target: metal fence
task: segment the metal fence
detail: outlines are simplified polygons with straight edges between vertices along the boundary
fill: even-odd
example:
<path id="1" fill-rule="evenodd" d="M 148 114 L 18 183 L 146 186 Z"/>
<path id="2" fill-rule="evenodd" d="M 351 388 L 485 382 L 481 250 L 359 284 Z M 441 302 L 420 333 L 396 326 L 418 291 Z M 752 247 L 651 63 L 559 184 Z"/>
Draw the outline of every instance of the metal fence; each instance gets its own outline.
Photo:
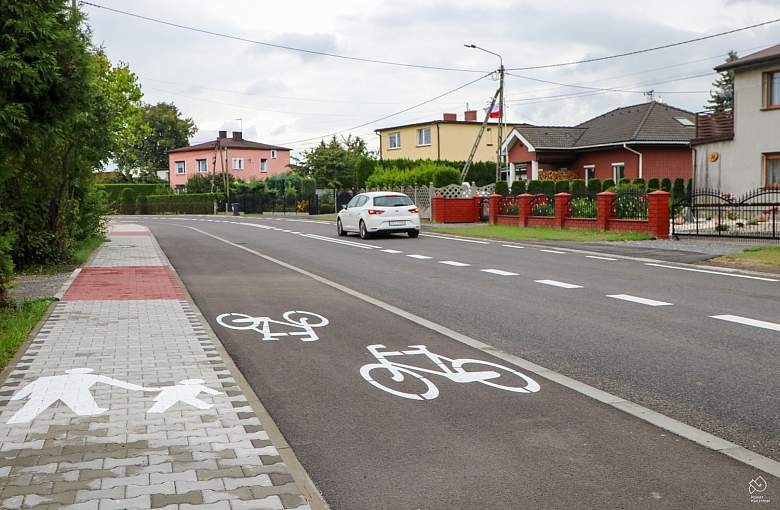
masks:
<path id="1" fill-rule="evenodd" d="M 597 218 L 597 198 L 596 193 L 582 192 L 572 194 L 569 204 L 568 216 L 574 218 Z"/>
<path id="2" fill-rule="evenodd" d="M 647 220 L 648 216 L 648 204 L 646 192 L 636 189 L 626 189 L 617 191 L 612 207 L 612 216 L 619 219 L 642 220 Z"/>
<path id="3" fill-rule="evenodd" d="M 780 188 L 758 188 L 739 197 L 731 194 L 709 189 L 697 190 L 689 196 L 675 202 L 672 206 L 672 235 L 677 236 L 710 236 L 715 237 L 775 240 L 780 240 Z"/>
<path id="4" fill-rule="evenodd" d="M 543 193 L 535 194 L 531 202 L 531 216 L 555 216 L 554 201 L 554 195 L 548 195 Z"/>
<path id="5" fill-rule="evenodd" d="M 498 214 L 505 215 L 512 215 L 516 216 L 519 215 L 519 205 L 517 197 L 505 197 L 498 200 Z"/>

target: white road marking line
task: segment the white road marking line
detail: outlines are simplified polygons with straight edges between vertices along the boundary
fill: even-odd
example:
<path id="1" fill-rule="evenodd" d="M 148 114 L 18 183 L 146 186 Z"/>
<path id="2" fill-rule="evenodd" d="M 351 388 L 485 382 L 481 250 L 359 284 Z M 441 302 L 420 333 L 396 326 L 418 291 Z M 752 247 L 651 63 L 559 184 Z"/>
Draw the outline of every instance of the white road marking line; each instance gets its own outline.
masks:
<path id="1" fill-rule="evenodd" d="M 619 259 L 614 258 L 598 256 L 586 255 L 586 259 L 587 258 L 602 260 L 612 261 L 616 261 Z"/>
<path id="2" fill-rule="evenodd" d="M 665 302 L 624 294 L 616 294 L 614 295 L 607 295 L 607 297 L 613 298 L 626 301 L 642 304 L 650 306 L 671 306 L 672 303 Z"/>
<path id="3" fill-rule="evenodd" d="M 713 274 L 749 279 L 759 280 L 772 282 L 776 282 L 780 280 L 776 279 L 748 275 L 723 272 L 692 268 L 674 266 L 652 263 L 645 263 L 645 265 L 650 266 L 657 267 L 680 270 Z"/>
<path id="4" fill-rule="evenodd" d="M 522 249 L 526 248 L 524 246 L 512 245 L 506 244 L 502 244 L 503 247 L 518 249 Z"/>
<path id="5" fill-rule="evenodd" d="M 711 318 L 732 322 L 775 331 L 780 331 L 780 324 L 764 321 L 733 315 L 712 315 Z"/>
<path id="6" fill-rule="evenodd" d="M 489 242 L 470 239 L 451 237 L 439 235 L 425 234 L 421 234 L 422 236 L 435 238 L 442 239 L 458 241 L 462 242 L 466 242 L 485 245 L 490 244 Z"/>
<path id="7" fill-rule="evenodd" d="M 558 287 L 569 289 L 582 288 L 582 285 L 569 284 L 569 283 L 552 280 L 535 280 L 536 283 Z"/>
<path id="8" fill-rule="evenodd" d="M 471 266 L 469 265 L 471 264 L 454 261 L 444 260 L 446 261 L 439 261 L 439 263 L 452 266 L 459 267 L 464 267 Z"/>
<path id="9" fill-rule="evenodd" d="M 429 256 L 415 254 L 411 254 L 409 255 L 405 255 L 408 257 L 418 259 L 422 259 L 420 260 L 426 259 L 430 259 L 433 257 Z"/>
<path id="10" fill-rule="evenodd" d="M 403 252 L 399 250 L 387 249 L 383 249 L 379 251 L 392 254 L 398 254 Z"/>
<path id="11" fill-rule="evenodd" d="M 353 241 L 341 238 L 329 237 L 316 234 L 301 234 L 306 236 L 311 237 L 318 239 L 330 241 L 342 243 L 363 247 L 369 247 L 373 249 L 381 249 L 381 246 L 365 243 Z"/>
<path id="12" fill-rule="evenodd" d="M 540 251 L 542 252 L 558 254 L 565 254 L 566 252 L 559 251 L 547 249 L 541 249 Z"/>
<path id="13" fill-rule="evenodd" d="M 321 241 L 331 242 L 337 244 L 359 248 L 366 249 L 374 249 L 370 246 L 357 243 L 346 242 L 334 239 L 327 238 L 310 234 L 304 234 L 301 236 L 310 238 Z"/>
<path id="14" fill-rule="evenodd" d="M 503 276 L 515 276 L 519 274 L 507 271 L 496 269 L 483 269 L 480 271 L 484 272 L 498 275 Z"/>

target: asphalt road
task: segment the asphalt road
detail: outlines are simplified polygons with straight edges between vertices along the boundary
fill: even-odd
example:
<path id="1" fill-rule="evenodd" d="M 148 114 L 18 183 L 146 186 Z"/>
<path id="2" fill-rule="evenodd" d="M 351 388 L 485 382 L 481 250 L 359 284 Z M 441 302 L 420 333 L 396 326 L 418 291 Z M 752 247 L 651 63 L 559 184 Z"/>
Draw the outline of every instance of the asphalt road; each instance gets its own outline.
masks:
<path id="1" fill-rule="evenodd" d="M 426 345 L 428 351 L 452 359 L 475 359 L 512 368 L 507 363 L 283 267 L 175 223 L 150 221 L 149 225 L 200 308 L 271 415 L 327 501 L 335 509 L 548 508 L 748 508 L 747 484 L 756 474 L 756 470 L 536 375 L 531 379 L 539 385 L 538 391 L 525 393 L 507 391 L 475 381 L 463 382 L 425 373 L 440 393 L 430 400 L 411 400 L 380 389 L 361 376 L 361 367 L 378 362 L 366 346 L 382 343 L 390 351 L 408 350 L 413 345 Z M 229 329 L 216 320 L 221 314 L 236 313 L 280 319 L 289 310 L 314 312 L 328 319 L 330 324 L 311 330 L 319 337 L 313 342 L 290 336 L 264 342 L 262 331 Z M 320 245 L 351 249 L 367 255 L 368 249 L 336 244 L 286 233 L 224 223 L 203 227 L 244 246 L 262 237 L 263 248 L 283 250 L 288 239 L 307 244 L 296 249 L 324 259 L 330 256 Z M 423 287 L 428 281 L 410 279 L 391 262 L 354 282 L 356 290 L 371 294 L 377 279 L 388 278 L 408 287 Z M 426 390 L 422 382 L 410 376 L 401 384 L 393 383 L 385 369 L 371 371 L 370 379 L 397 391 L 417 395 Z M 503 369 L 464 362 L 467 372 L 495 369 L 502 375 L 490 381 L 514 388 L 536 389 L 529 381 Z M 421 355 L 387 359 L 435 371 L 442 369 Z M 484 272 L 492 288 L 504 277 Z M 271 324 L 271 333 L 295 329 Z M 435 284 L 439 269 L 433 269 L 429 280 Z M 472 266 L 441 266 L 457 270 Z M 529 335 L 516 335 L 517 344 Z M 432 259 L 409 259 L 428 264 Z M 469 321 L 492 319 L 470 316 Z"/>

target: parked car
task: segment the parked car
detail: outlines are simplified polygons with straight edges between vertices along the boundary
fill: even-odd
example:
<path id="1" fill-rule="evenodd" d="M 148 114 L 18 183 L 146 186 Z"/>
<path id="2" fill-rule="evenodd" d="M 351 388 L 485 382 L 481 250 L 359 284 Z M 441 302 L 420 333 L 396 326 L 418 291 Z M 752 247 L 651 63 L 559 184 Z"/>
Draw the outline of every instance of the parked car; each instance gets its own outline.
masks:
<path id="1" fill-rule="evenodd" d="M 407 233 L 409 237 L 416 238 L 420 232 L 420 225 L 419 210 L 408 196 L 402 193 L 382 192 L 369 192 L 356 195 L 339 211 L 337 218 L 337 231 L 340 236 L 345 236 L 352 232 L 358 232 L 361 238 L 366 239 L 375 233 Z"/>

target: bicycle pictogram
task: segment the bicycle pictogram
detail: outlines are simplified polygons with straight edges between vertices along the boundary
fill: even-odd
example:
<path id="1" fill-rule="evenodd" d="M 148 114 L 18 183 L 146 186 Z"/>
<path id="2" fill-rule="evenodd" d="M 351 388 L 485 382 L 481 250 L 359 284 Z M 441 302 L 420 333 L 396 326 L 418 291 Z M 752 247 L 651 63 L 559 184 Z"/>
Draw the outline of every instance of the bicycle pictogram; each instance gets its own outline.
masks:
<path id="1" fill-rule="evenodd" d="M 224 327 L 236 330 L 255 331 L 261 334 L 263 342 L 277 340 L 281 337 L 290 336 L 298 337 L 303 341 L 315 341 L 320 339 L 313 329 L 329 325 L 328 319 L 318 314 L 304 311 L 287 311 L 282 316 L 283 320 L 274 320 L 269 317 L 256 317 L 239 313 L 227 313 L 219 315 L 216 319 L 217 323 Z"/>
<path id="2" fill-rule="evenodd" d="M 410 345 L 407 351 L 381 351 L 387 347 L 381 344 L 366 346 L 368 350 L 379 362 L 364 365 L 360 370 L 361 376 L 372 385 L 384 391 L 403 398 L 418 400 L 432 400 L 440 394 L 437 386 L 420 373 L 443 376 L 453 382 L 460 383 L 476 382 L 507 391 L 519 393 L 534 393 L 540 390 L 539 384 L 529 377 L 511 368 L 493 362 L 471 359 L 453 359 L 430 352 L 425 345 Z M 425 356 L 442 370 L 436 370 L 390 361 L 386 357 L 405 356 L 415 355 Z M 391 381 L 399 384 L 405 382 L 405 376 L 409 376 L 413 382 L 417 380 L 425 386 L 424 392 L 412 393 L 392 388 L 386 385 Z M 372 371 L 379 371 L 391 376 L 386 382 L 379 382 L 372 375 Z M 500 383 L 496 380 L 504 376 L 508 376 L 509 381 L 503 382 L 507 377 Z M 477 368 L 475 371 L 468 370 L 469 367 Z M 517 377 L 522 381 L 512 381 Z"/>

